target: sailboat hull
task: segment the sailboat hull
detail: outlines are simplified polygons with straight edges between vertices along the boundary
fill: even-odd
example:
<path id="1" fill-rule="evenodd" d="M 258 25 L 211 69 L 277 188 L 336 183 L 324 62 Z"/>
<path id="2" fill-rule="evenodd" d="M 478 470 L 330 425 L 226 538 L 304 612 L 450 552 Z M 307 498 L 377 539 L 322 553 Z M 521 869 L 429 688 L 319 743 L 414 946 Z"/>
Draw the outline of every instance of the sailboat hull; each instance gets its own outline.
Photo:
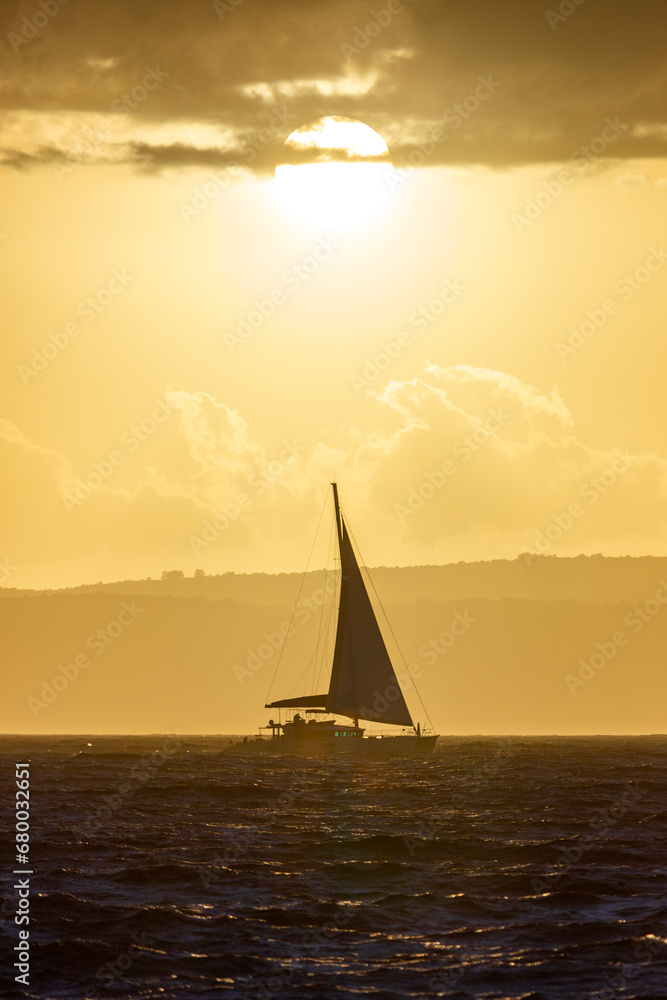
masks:
<path id="1" fill-rule="evenodd" d="M 267 738 L 260 738 L 232 743 L 227 748 L 229 752 L 255 754 L 273 754 L 281 756 L 345 755 L 350 756 L 383 756 L 432 752 L 438 739 L 437 735 L 396 735 L 398 736 L 368 737 L 345 740 L 329 738 L 315 740 L 280 737 L 275 739 Z"/>

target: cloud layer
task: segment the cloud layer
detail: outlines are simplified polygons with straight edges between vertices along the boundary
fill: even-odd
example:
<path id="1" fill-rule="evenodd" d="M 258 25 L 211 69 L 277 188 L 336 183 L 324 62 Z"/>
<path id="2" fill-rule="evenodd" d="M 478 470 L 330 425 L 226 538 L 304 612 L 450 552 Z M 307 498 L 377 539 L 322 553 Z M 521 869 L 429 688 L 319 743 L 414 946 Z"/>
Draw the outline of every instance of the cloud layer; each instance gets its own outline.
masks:
<path id="1" fill-rule="evenodd" d="M 543 392 L 506 373 L 464 366 L 431 367 L 408 381 L 393 381 L 375 395 L 373 426 L 339 428 L 336 439 L 324 445 L 314 429 L 269 451 L 253 435 L 242 415 L 203 392 L 166 390 L 158 427 L 143 426 L 144 440 L 128 431 L 121 438 L 120 457 L 100 456 L 89 468 L 76 470 L 66 458 L 29 441 L 15 425 L 5 420 L 0 427 L 0 450 L 6 490 L 0 550 L 34 583 L 39 567 L 77 565 L 88 579 L 155 572 L 172 565 L 188 570 L 201 565 L 209 571 L 300 568 L 315 527 L 329 480 L 337 474 L 346 506 L 372 563 L 446 562 L 455 552 L 461 558 L 514 556 L 521 551 L 639 553 L 665 547 L 664 505 L 667 464 L 656 456 L 592 449 L 578 438 L 570 413 L 557 391 Z"/>
<path id="2" fill-rule="evenodd" d="M 238 4 L 142 0 L 121 0 L 103 9 L 93 0 L 70 2 L 46 19 L 33 4 L 12 0 L 3 5 L 1 32 L 6 51 L 0 72 L 0 109 L 23 115 L 24 128 L 20 136 L 6 124 L 0 132 L 3 162 L 19 168 L 71 156 L 77 120 L 94 129 L 102 115 L 109 128 L 84 156 L 93 161 L 123 161 L 153 169 L 191 165 L 239 166 L 258 171 L 272 169 L 282 142 L 292 128 L 331 113 L 363 120 L 386 138 L 395 161 L 429 151 L 425 163 L 481 163 L 500 166 L 568 159 L 576 149 L 596 139 L 609 117 L 627 125 L 612 151 L 615 157 L 665 156 L 667 70 L 663 54 L 667 17 L 665 6 L 645 0 L 633 4 L 585 2 L 563 17 L 539 0 L 514 0 L 500 5 L 489 0 L 415 0 L 372 5 L 353 0 L 332 0 L 322 5 L 303 0 L 245 0 Z M 491 96 L 474 102 L 481 80 L 495 80 Z M 208 128 L 206 144 L 183 133 Z M 45 112 L 59 116 L 61 127 L 43 124 Z M 276 110 L 290 119 L 275 127 Z M 434 129 L 443 129 L 444 138 L 431 142 Z"/>

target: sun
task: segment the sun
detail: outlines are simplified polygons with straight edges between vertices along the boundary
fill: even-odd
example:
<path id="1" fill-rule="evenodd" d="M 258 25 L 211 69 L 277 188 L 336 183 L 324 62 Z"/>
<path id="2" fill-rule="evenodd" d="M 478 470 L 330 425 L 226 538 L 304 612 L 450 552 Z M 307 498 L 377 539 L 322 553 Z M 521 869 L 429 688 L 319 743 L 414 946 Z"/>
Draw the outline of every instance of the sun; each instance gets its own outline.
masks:
<path id="1" fill-rule="evenodd" d="M 317 228 L 341 229 L 361 224 L 373 217 L 387 204 L 393 189 L 392 182 L 393 167 L 387 145 L 377 132 L 360 121 L 330 115 L 304 125 L 290 134 L 284 144 L 280 161 L 275 170 L 275 182 L 279 197 L 286 209 L 302 222 Z"/>

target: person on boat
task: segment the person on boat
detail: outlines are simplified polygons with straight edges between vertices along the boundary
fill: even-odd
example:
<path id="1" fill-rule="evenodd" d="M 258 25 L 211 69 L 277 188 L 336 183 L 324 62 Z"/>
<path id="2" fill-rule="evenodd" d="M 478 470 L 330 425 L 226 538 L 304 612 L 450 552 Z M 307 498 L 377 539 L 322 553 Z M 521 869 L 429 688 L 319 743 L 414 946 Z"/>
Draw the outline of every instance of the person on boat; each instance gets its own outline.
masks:
<path id="1" fill-rule="evenodd" d="M 305 721 L 301 715 L 297 712 L 294 717 L 293 721 L 295 725 L 299 725 L 304 724 Z"/>

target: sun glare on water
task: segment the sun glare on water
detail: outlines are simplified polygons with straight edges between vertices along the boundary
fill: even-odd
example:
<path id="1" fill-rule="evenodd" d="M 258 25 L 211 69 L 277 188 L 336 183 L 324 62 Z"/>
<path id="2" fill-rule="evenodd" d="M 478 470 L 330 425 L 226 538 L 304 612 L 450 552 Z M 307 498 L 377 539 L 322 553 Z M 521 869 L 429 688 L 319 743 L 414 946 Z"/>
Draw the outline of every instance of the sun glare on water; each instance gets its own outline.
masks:
<path id="1" fill-rule="evenodd" d="M 302 222 L 320 228 L 340 229 L 358 225 L 375 216 L 387 203 L 392 191 L 391 179 L 393 170 L 388 147 L 380 135 L 361 121 L 338 117 L 325 117 L 303 126 L 290 134 L 283 147 L 282 156 L 275 172 L 276 187 L 281 201 L 288 211 Z"/>

